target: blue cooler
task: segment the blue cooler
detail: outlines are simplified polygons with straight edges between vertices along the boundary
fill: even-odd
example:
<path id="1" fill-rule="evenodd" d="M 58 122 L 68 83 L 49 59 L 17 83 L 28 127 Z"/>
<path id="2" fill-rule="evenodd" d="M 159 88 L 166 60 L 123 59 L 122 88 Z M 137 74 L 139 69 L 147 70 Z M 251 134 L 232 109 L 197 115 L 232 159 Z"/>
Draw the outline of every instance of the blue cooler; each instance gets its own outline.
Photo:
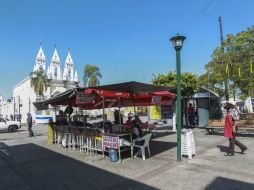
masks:
<path id="1" fill-rule="evenodd" d="M 116 150 L 111 148 L 110 150 L 109 148 L 109 157 L 111 162 L 117 162 L 119 160 L 118 155 Z"/>

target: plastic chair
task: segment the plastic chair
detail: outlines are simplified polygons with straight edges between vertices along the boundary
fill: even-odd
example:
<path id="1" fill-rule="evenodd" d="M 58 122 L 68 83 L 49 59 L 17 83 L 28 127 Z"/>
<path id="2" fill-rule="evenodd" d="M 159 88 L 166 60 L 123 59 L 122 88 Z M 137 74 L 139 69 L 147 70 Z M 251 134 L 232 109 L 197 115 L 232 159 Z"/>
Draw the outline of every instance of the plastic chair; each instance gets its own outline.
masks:
<path id="1" fill-rule="evenodd" d="M 147 147 L 149 155 L 149 157 L 151 156 L 150 151 L 149 144 L 152 134 L 153 133 L 148 133 L 150 134 L 147 134 L 144 136 L 142 138 L 133 140 L 132 148 L 131 152 L 132 150 L 132 156 L 133 154 L 134 147 L 137 147 L 141 149 L 142 156 L 143 160 L 147 159 L 145 157 L 145 148 Z M 134 144 L 139 141 L 142 141 L 143 140 L 145 141 L 143 145 L 141 145 L 143 146 L 139 145 Z"/>

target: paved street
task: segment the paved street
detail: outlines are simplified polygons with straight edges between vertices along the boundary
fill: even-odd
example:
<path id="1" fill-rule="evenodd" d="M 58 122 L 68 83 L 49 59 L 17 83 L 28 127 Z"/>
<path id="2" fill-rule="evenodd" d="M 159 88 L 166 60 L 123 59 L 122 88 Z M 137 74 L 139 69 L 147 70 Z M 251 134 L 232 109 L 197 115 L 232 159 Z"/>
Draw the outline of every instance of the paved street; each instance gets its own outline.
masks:
<path id="1" fill-rule="evenodd" d="M 247 135 L 237 138 L 249 147 L 245 154 L 236 153 L 234 157 L 225 156 L 228 144 L 227 140 L 222 135 L 212 135 L 208 136 L 204 134 L 205 130 L 197 129 L 193 129 L 197 152 L 196 156 L 190 160 L 185 157 L 181 164 L 176 163 L 176 135 L 171 133 L 160 133 L 152 140 L 151 145 L 152 157 L 144 161 L 140 158 L 131 159 L 129 153 L 125 154 L 122 163 L 110 163 L 108 157 L 104 158 L 100 155 L 94 156 L 89 156 L 86 154 L 81 154 L 77 151 L 67 150 L 55 145 L 47 145 L 47 126 L 34 126 L 35 137 L 29 138 L 25 128 L 16 133 L 0 133 L 0 189 L 16 190 L 20 189 L 24 190 L 39 189 L 110 189 L 183 189 L 204 189 L 208 190 L 217 189 L 237 189 L 241 190 L 254 189 L 254 164 L 253 160 L 254 156 L 254 141 L 252 135 Z"/>

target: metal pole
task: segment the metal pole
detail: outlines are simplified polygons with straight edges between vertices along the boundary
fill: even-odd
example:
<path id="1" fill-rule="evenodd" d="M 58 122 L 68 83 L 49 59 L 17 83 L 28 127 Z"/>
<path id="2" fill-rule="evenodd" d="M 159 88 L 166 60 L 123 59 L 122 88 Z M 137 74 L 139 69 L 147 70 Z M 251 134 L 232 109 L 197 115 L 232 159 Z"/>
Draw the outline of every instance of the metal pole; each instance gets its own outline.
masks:
<path id="1" fill-rule="evenodd" d="M 29 97 L 29 114 L 31 111 L 31 107 L 30 109 L 31 102 Z"/>
<path id="2" fill-rule="evenodd" d="M 15 106 L 16 102 L 15 101 L 15 97 L 13 97 L 13 108 L 14 110 L 13 111 L 14 115 L 13 113 L 14 120 L 14 122 L 16 118 L 15 115 L 15 111 L 16 107 Z"/>
<path id="3" fill-rule="evenodd" d="M 18 106 L 18 110 L 19 116 L 18 115 L 19 122 L 21 118 L 20 115 L 20 96 L 18 96 L 18 104 L 19 102 Z"/>
<path id="4" fill-rule="evenodd" d="M 180 163 L 182 158 L 181 153 L 181 128 L 182 124 L 181 115 L 181 73 L 180 56 L 180 49 L 176 50 L 176 57 L 177 63 L 176 61 L 177 73 L 177 77 L 176 75 L 177 82 L 176 86 L 177 90 L 177 159 Z"/>
<path id="5" fill-rule="evenodd" d="M 118 99 L 119 111 L 119 115 L 118 113 L 119 121 L 120 126 L 122 124 L 121 121 L 121 111 L 120 113 L 121 109 L 121 105 L 120 98 Z"/>
<path id="6" fill-rule="evenodd" d="M 105 123 L 105 105 L 104 96 L 103 98 L 103 127 Z"/>
<path id="7" fill-rule="evenodd" d="M 57 110 L 57 106 L 56 103 L 54 107 L 55 117 L 55 122 L 57 122 L 57 115 L 56 117 L 57 113 L 56 114 Z"/>

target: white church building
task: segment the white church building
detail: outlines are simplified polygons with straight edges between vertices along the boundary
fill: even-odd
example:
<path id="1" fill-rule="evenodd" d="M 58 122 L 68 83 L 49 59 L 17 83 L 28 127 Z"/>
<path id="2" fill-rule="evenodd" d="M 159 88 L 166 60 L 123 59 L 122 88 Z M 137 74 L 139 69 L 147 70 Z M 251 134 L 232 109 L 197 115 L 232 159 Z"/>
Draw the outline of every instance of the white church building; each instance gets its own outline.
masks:
<path id="1" fill-rule="evenodd" d="M 36 123 L 43 123 L 50 118 L 54 117 L 54 112 L 52 108 L 47 111 L 37 111 L 32 103 L 39 100 L 46 99 L 76 86 L 79 81 L 77 71 L 74 72 L 74 65 L 73 60 L 71 56 L 70 50 L 68 50 L 67 56 L 64 64 L 63 73 L 61 66 L 61 61 L 57 51 L 57 48 L 55 47 L 53 55 L 48 66 L 47 67 L 47 63 L 45 55 L 41 46 L 40 46 L 35 62 L 33 72 L 43 69 L 47 75 L 47 80 L 48 84 L 47 89 L 44 93 L 44 97 L 37 96 L 30 84 L 31 80 L 30 76 L 26 77 L 25 79 L 21 81 L 13 87 L 13 95 L 12 102 L 13 108 L 12 115 L 16 119 L 20 118 L 22 123 L 26 121 L 26 116 L 29 111 Z"/>

